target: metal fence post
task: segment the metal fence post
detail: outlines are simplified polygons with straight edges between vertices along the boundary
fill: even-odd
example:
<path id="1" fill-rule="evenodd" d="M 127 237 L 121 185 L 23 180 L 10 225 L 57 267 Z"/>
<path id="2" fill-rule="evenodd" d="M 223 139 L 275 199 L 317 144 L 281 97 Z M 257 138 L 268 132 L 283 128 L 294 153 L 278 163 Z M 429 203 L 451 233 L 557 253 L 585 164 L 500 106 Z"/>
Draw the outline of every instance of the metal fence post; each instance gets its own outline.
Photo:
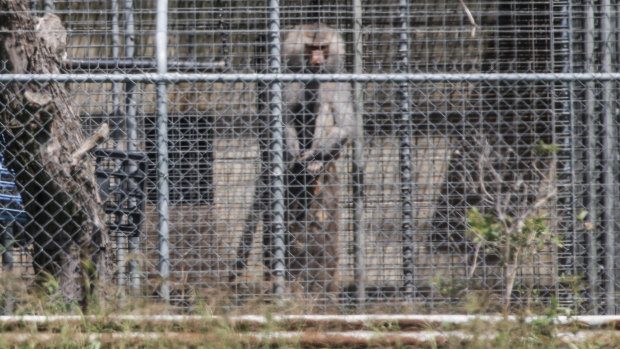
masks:
<path id="1" fill-rule="evenodd" d="M 356 138 L 353 141 L 353 159 L 352 163 L 353 183 L 352 189 L 353 193 L 354 220 L 353 224 L 354 230 L 354 282 L 356 286 L 356 293 L 355 297 L 359 307 L 363 308 L 365 301 L 366 276 L 365 253 L 365 226 L 364 219 L 363 162 L 364 140 L 362 86 L 360 82 L 354 82 L 353 87 L 354 111 L 357 122 Z M 362 20 L 362 7 L 361 0 L 353 0 L 353 40 L 354 58 L 353 67 L 355 75 L 363 73 L 363 66 L 362 57 L 363 53 Z"/>
<path id="2" fill-rule="evenodd" d="M 119 13 L 119 5 L 118 0 L 111 0 L 112 24 L 112 58 L 116 61 L 120 60 L 120 49 L 121 41 L 120 36 Z M 120 83 L 116 82 L 113 85 L 113 121 L 111 125 L 111 133 L 113 138 L 117 143 L 117 149 L 121 148 L 120 142 L 118 140 L 120 133 L 121 100 L 120 98 L 121 94 Z M 121 70 L 115 70 L 116 74 L 121 74 Z"/>
<path id="3" fill-rule="evenodd" d="M 53 13 L 55 8 L 54 1 L 52 0 L 44 0 L 43 3 L 43 7 L 44 13 Z"/>
<path id="4" fill-rule="evenodd" d="M 282 97 L 281 82 L 276 80 L 269 83 L 270 135 L 270 184 L 271 190 L 270 207 L 271 213 L 270 226 L 270 232 L 273 236 L 272 257 L 272 272 L 274 277 L 273 292 L 276 296 L 284 294 L 284 275 L 285 271 L 284 256 L 285 247 L 284 228 L 284 217 L 285 209 L 284 205 L 283 162 L 283 136 L 282 113 Z M 269 73 L 281 73 L 280 58 L 280 23 L 279 0 L 270 0 L 269 5 Z"/>
<path id="5" fill-rule="evenodd" d="M 411 301 L 414 295 L 414 249 L 413 226 L 413 203 L 412 196 L 413 192 L 412 173 L 412 163 L 411 144 L 412 140 L 411 119 L 409 99 L 409 82 L 403 82 L 399 84 L 398 97 L 398 133 L 400 141 L 399 153 L 400 167 L 400 178 L 401 204 L 402 224 L 401 222 L 404 284 L 404 289 L 406 300 Z M 409 28 L 408 24 L 409 16 L 409 8 L 407 0 L 399 0 L 399 28 L 398 73 L 409 73 L 409 67 L 408 56 L 409 54 Z"/>
<path id="6" fill-rule="evenodd" d="M 560 150 L 557 154 L 553 154 L 553 161 L 559 165 L 558 181 L 555 185 L 559 191 L 568 194 L 559 196 L 557 203 L 559 216 L 556 220 L 567 233 L 560 236 L 565 243 L 558 250 L 554 262 L 558 270 L 555 275 L 578 276 L 582 275 L 588 266 L 583 257 L 588 253 L 579 245 L 582 240 L 579 234 L 576 213 L 583 204 L 580 198 L 582 187 L 578 185 L 577 176 L 578 158 L 577 148 L 581 141 L 573 105 L 575 93 L 575 87 L 573 82 L 554 82 L 553 87 L 553 108 L 557 117 L 553 119 L 553 142 L 560 146 Z M 573 27 L 571 1 L 564 0 L 553 2 L 551 16 L 552 31 L 550 35 L 553 40 L 552 72 L 570 73 L 574 71 L 572 51 L 573 44 L 571 35 Z M 569 300 L 574 300 L 585 295 L 566 291 L 558 281 L 556 288 L 556 294 L 562 294 L 562 298 Z M 573 303 L 576 310 L 578 301 Z"/>
<path id="7" fill-rule="evenodd" d="M 589 297 L 591 304 L 595 305 L 592 309 L 595 315 L 598 313 L 598 306 L 599 302 L 598 297 L 599 288 L 598 271 L 598 250 L 597 245 L 598 241 L 600 221 L 598 205 L 598 190 L 599 184 L 597 181 L 597 157 L 595 150 L 597 147 L 597 125 L 595 121 L 595 95 L 594 97 L 595 86 L 594 81 L 587 81 L 585 84 L 585 112 L 587 133 L 586 162 L 586 182 L 588 206 L 588 221 L 593 224 L 587 241 L 588 259 L 587 275 L 589 287 Z M 585 72 L 590 73 L 594 73 L 594 15 L 595 7 L 592 1 L 586 1 L 585 38 Z"/>
<path id="8" fill-rule="evenodd" d="M 614 81 L 607 80 L 603 82 L 602 91 L 603 147 L 604 206 L 605 224 L 605 247 L 606 293 L 606 314 L 615 314 L 615 282 L 616 277 L 614 260 L 615 253 L 616 214 L 615 210 L 616 192 L 616 163 L 618 158 L 615 145 L 616 137 L 615 126 L 615 118 L 611 100 Z M 611 60 L 611 41 L 612 37 L 611 22 L 611 4 L 609 0 L 602 0 L 601 5 L 600 29 L 601 35 L 601 72 L 607 73 L 612 71 Z"/>
<path id="9" fill-rule="evenodd" d="M 112 87 L 113 91 L 113 108 L 111 120 L 111 134 L 116 144 L 117 149 L 122 149 L 122 145 L 119 139 L 120 135 L 121 97 L 121 88 L 120 83 L 115 82 Z M 125 248 L 127 241 L 125 234 L 119 234 L 116 236 L 117 268 L 117 281 L 119 286 L 124 286 L 126 282 L 126 270 L 125 266 L 126 254 Z M 116 60 L 120 59 L 120 42 L 119 9 L 119 5 L 117 0 L 111 0 L 112 22 L 112 57 Z M 116 164 L 115 166 L 120 166 L 120 164 Z M 120 73 L 120 71 L 115 72 Z"/>
<path id="10" fill-rule="evenodd" d="M 137 102 L 135 93 L 136 87 L 136 82 L 129 81 L 125 85 L 126 116 L 127 152 L 134 152 L 138 150 Z M 135 55 L 135 36 L 134 13 L 134 5 L 133 0 L 125 0 L 124 5 L 125 35 L 125 59 L 133 59 Z M 137 290 L 140 286 L 140 278 L 138 272 L 138 265 L 134 258 L 128 262 L 130 276 L 129 281 L 132 288 Z M 118 239 L 122 241 L 121 249 L 128 243 L 129 254 L 135 255 L 139 250 L 139 237 L 134 236 L 130 236 L 128 240 L 125 236 Z M 129 169 L 130 172 L 135 172 L 137 168 L 134 163 Z"/>
<path id="11" fill-rule="evenodd" d="M 170 301 L 169 278 L 170 273 L 169 238 L 169 199 L 168 166 L 168 128 L 167 105 L 167 93 L 166 82 L 160 80 L 157 84 L 157 153 L 158 175 L 157 179 L 158 195 L 158 235 L 159 247 L 159 275 L 161 279 L 161 284 L 160 295 L 164 301 Z M 158 74 L 165 74 L 167 71 L 167 32 L 168 0 L 158 0 L 157 5 L 156 44 L 156 56 L 157 70 Z"/>
<path id="12" fill-rule="evenodd" d="M 136 83 L 132 81 L 125 82 L 126 123 L 127 141 L 127 150 L 131 152 L 137 150 L 137 122 L 136 118 L 137 112 L 137 103 L 135 95 Z M 134 14 L 134 7 L 133 0 L 125 0 L 123 4 L 124 30 L 124 51 L 125 59 L 132 60 L 135 55 L 135 37 Z"/>

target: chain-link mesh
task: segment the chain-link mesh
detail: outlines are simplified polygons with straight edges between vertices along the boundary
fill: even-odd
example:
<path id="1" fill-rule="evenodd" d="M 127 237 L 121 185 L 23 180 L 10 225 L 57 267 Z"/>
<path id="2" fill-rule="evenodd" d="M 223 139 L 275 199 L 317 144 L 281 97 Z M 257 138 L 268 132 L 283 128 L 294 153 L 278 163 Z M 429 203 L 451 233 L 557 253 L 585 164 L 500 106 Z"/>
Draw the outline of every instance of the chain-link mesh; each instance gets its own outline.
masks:
<path id="1" fill-rule="evenodd" d="M 156 1 L 1 1 L 0 11 L 0 123 L 2 127 L 0 195 L 4 275 L 34 284 L 56 279 L 65 301 L 82 299 L 86 277 L 142 297 L 158 296 L 185 310 L 204 301 L 227 310 L 289 298 L 303 312 L 346 311 L 385 312 L 402 311 L 462 312 L 469 303 L 491 311 L 503 306 L 531 307 L 555 302 L 578 313 L 615 313 L 620 286 L 616 280 L 618 213 L 618 71 L 620 43 L 618 3 L 611 1 L 338 1 L 169 1 L 164 23 Z M 315 70 L 307 67 L 320 50 L 327 62 Z"/>

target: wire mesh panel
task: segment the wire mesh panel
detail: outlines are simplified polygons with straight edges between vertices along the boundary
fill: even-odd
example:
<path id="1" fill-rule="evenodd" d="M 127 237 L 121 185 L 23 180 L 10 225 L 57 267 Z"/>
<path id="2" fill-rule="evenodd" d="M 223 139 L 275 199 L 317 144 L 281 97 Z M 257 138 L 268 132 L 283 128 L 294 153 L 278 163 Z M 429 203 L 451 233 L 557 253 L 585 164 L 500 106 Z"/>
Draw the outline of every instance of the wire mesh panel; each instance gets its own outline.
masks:
<path id="1" fill-rule="evenodd" d="M 38 284 L 49 278 L 60 280 L 59 292 L 69 303 L 85 292 L 80 274 L 138 296 L 163 299 L 184 310 L 205 302 L 221 309 L 242 309 L 287 299 L 300 312 L 389 312 L 396 311 L 427 312 L 494 311 L 503 307 L 530 308 L 555 303 L 579 313 L 616 313 L 618 161 L 617 116 L 618 15 L 615 2 L 515 1 L 286 1 L 19 1 L 2 0 L 0 113 L 3 137 L 2 168 L 9 176 L 0 198 L 3 232 L 3 274 Z"/>

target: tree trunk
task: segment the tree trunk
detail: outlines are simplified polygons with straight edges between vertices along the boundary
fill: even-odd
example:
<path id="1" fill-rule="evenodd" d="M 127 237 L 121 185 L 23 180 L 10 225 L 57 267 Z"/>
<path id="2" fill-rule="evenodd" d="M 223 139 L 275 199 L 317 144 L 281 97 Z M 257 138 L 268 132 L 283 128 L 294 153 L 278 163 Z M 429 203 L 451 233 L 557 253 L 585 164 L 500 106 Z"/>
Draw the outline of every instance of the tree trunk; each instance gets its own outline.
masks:
<path id="1" fill-rule="evenodd" d="M 109 280 L 108 237 L 101 202 L 94 172 L 95 164 L 93 157 L 86 151 L 107 135 L 100 133 L 97 139 L 86 139 L 78 113 L 62 84 L 54 82 L 44 83 L 31 82 L 27 83 L 16 82 L 0 86 L 0 126 L 6 142 L 4 157 L 6 166 L 15 172 L 16 181 L 21 193 L 25 210 L 30 216 L 24 230 L 33 238 L 33 265 L 38 280 L 52 276 L 58 281 L 60 291 L 67 301 L 86 300 L 88 290 L 92 290 L 92 278 L 96 276 L 100 284 Z M 66 54 L 66 33 L 58 17 L 49 13 L 40 19 L 31 15 L 28 8 L 28 0 L 0 0 L 0 61 L 6 61 L 6 70 L 17 74 L 60 73 L 60 65 Z"/>

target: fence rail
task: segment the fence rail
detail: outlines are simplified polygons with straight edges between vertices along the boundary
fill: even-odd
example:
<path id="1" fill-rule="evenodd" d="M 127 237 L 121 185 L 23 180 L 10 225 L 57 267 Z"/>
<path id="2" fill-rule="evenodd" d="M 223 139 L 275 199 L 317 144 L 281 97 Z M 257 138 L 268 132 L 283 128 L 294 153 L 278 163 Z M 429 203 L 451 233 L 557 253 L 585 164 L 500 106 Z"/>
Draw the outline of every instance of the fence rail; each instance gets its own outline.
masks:
<path id="1" fill-rule="evenodd" d="M 0 75 L 1 82 L 79 82 L 91 83 L 104 82 L 119 82 L 154 83 L 161 82 L 170 83 L 193 82 L 220 82 L 224 83 L 243 82 L 306 82 L 314 80 L 321 82 L 395 83 L 410 82 L 499 82 L 503 81 L 518 82 L 595 82 L 620 81 L 620 73 L 613 73 L 608 73 L 391 73 L 369 74 L 290 74 L 284 73 L 280 74 L 258 73 L 247 74 L 231 73 L 147 73 L 129 74 L 107 73 L 30 74 L 4 74 Z"/>

